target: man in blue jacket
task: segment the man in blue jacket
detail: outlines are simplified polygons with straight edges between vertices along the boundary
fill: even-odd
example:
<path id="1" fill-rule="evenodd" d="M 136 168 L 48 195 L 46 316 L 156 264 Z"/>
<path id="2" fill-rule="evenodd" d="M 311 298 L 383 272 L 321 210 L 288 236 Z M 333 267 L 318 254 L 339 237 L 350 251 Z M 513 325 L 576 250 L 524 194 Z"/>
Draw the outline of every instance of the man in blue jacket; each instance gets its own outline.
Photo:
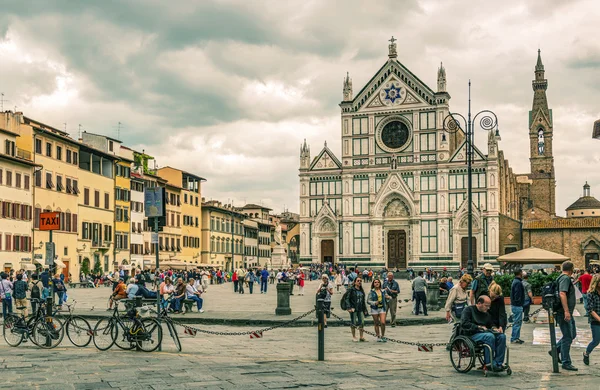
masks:
<path id="1" fill-rule="evenodd" d="M 511 343 L 518 344 L 522 344 L 525 342 L 520 339 L 520 333 L 523 317 L 523 308 L 525 297 L 525 292 L 522 280 L 522 269 L 516 269 L 514 273 L 515 277 L 512 283 L 511 290 L 511 309 L 513 317 L 513 324 L 511 338 Z"/>
<path id="2" fill-rule="evenodd" d="M 269 276 L 269 272 L 265 266 L 261 272 L 261 294 L 266 294 L 267 292 L 267 287 Z"/>

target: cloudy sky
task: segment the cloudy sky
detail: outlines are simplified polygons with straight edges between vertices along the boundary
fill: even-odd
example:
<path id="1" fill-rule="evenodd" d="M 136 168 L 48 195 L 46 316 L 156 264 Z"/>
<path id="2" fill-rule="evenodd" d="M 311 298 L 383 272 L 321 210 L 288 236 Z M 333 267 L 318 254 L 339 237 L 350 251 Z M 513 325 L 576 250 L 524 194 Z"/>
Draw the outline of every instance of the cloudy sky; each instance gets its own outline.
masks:
<path id="1" fill-rule="evenodd" d="M 557 212 L 564 216 L 564 209 L 580 195 L 586 179 L 600 198 L 600 141 L 591 141 L 592 122 L 600 117 L 600 44 L 599 35 L 600 3 L 596 0 L 540 0 L 491 2 L 390 0 L 386 1 L 185 1 L 173 3 L 156 0 L 104 1 L 4 1 L 0 15 L 0 90 L 5 96 L 4 109 L 15 107 L 31 117 L 77 135 L 79 123 L 84 130 L 117 137 L 117 122 L 123 123 L 120 136 L 127 145 L 155 156 L 159 165 L 179 167 L 207 178 L 202 191 L 205 197 L 226 201 L 262 203 L 280 212 L 285 207 L 298 212 L 298 168 L 300 143 L 306 138 L 315 157 L 325 141 L 339 156 L 340 146 L 340 104 L 343 76 L 350 71 L 356 94 L 387 59 L 387 41 L 393 34 L 398 40 L 398 59 L 435 90 L 436 72 L 441 60 L 446 68 L 452 111 L 465 112 L 468 78 L 473 81 L 473 109 L 492 109 L 498 114 L 502 139 L 501 146 L 516 172 L 528 172 L 528 114 L 532 101 L 531 81 L 539 46 L 549 82 L 548 99 L 554 114 L 554 145 L 557 180 Z M 485 145 L 485 133 L 477 134 L 478 144 Z"/>

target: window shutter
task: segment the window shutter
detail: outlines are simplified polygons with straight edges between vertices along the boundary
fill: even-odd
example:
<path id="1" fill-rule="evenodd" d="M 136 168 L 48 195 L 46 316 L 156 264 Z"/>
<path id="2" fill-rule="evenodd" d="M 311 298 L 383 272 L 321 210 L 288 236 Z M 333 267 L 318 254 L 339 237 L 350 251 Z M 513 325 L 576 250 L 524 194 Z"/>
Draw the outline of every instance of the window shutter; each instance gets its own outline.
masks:
<path id="1" fill-rule="evenodd" d="M 72 227 L 73 228 L 72 231 L 76 233 L 78 232 L 78 229 L 77 214 L 73 214 L 72 217 L 73 218 Z"/>

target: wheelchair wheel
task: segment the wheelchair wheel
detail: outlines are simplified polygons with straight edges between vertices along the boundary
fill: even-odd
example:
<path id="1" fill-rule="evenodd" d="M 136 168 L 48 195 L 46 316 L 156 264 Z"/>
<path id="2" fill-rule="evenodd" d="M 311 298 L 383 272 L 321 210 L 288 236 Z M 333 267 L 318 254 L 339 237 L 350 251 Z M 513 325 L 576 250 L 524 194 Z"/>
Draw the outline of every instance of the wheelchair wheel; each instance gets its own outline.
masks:
<path id="1" fill-rule="evenodd" d="M 475 352 L 475 344 L 470 338 L 463 336 L 458 336 L 453 341 L 451 345 L 450 356 L 451 363 L 456 371 L 462 373 L 466 373 L 470 371 L 475 364 L 476 357 Z"/>

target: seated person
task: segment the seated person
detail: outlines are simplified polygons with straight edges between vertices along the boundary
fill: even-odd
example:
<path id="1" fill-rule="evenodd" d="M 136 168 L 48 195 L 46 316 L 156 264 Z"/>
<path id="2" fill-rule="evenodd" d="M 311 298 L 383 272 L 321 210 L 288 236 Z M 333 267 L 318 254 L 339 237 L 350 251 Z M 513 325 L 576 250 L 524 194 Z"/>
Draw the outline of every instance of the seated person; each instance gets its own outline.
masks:
<path id="1" fill-rule="evenodd" d="M 449 290 L 453 288 L 454 286 L 454 285 L 452 277 L 448 277 L 447 280 L 446 284 L 447 284 Z"/>
<path id="2" fill-rule="evenodd" d="M 135 279 L 134 278 L 130 278 L 128 285 L 126 290 L 128 298 L 131 299 L 135 298 L 136 295 L 139 289 L 139 286 L 135 283 Z"/>
<path id="3" fill-rule="evenodd" d="M 122 278 L 117 283 L 109 301 L 109 306 L 108 310 L 112 310 L 113 302 L 116 301 L 127 298 L 127 294 L 125 284 Z"/>
<path id="4" fill-rule="evenodd" d="M 444 277 L 440 280 L 439 285 L 440 294 L 448 294 L 449 290 L 449 288 L 447 284 L 447 279 L 448 278 Z"/>
<path id="5" fill-rule="evenodd" d="M 151 291 L 146 288 L 143 279 L 138 279 L 136 282 L 138 289 L 136 293 L 136 296 L 141 296 L 145 299 L 155 299 L 157 298 L 157 294 L 155 291 Z"/>
<path id="6" fill-rule="evenodd" d="M 494 361 L 492 365 L 492 370 L 499 371 L 503 369 L 504 360 L 506 345 L 506 338 L 504 334 L 496 331 L 493 326 L 492 318 L 489 312 L 491 301 L 488 296 L 482 295 L 476 300 L 476 305 L 466 307 L 463 311 L 461 319 L 461 331 L 464 335 L 468 336 L 475 342 L 481 342 L 489 346 L 494 353 Z M 489 366 L 491 359 L 488 349 L 484 347 L 484 352 L 485 356 L 484 363 Z"/>

